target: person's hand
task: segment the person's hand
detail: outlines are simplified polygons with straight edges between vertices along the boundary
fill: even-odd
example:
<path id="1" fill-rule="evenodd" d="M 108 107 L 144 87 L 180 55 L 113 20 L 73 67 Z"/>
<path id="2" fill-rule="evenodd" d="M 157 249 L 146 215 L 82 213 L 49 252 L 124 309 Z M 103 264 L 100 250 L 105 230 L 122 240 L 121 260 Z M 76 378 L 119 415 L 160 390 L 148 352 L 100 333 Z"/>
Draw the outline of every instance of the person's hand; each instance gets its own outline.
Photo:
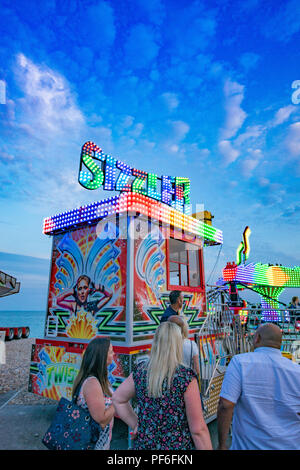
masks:
<path id="1" fill-rule="evenodd" d="M 130 432 L 131 440 L 133 440 L 137 437 L 138 429 L 138 422 L 137 424 L 133 430 L 133 431 Z"/>

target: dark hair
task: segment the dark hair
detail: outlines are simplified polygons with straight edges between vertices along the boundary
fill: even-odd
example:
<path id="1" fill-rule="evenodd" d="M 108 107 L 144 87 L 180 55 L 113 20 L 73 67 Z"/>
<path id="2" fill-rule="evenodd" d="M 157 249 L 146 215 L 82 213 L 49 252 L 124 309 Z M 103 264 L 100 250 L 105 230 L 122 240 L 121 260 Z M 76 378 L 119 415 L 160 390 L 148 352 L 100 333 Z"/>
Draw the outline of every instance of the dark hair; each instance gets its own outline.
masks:
<path id="1" fill-rule="evenodd" d="M 81 365 L 79 372 L 74 381 L 72 392 L 72 398 L 77 390 L 82 384 L 85 379 L 90 376 L 95 376 L 99 381 L 102 388 L 103 393 L 111 397 L 111 392 L 109 386 L 107 367 L 107 357 L 110 344 L 110 338 L 94 338 L 88 345 L 86 349 L 83 354 Z"/>
<path id="2" fill-rule="evenodd" d="M 169 297 L 171 305 L 175 304 L 177 301 L 181 293 L 181 291 L 177 290 L 173 290 L 175 291 L 171 291 L 171 294 L 170 292 Z"/>
<path id="3" fill-rule="evenodd" d="M 81 283 L 81 280 L 83 280 L 87 281 L 88 285 L 91 281 L 90 278 L 86 275 L 80 275 L 77 280 L 76 285 L 77 287 L 80 281 Z"/>

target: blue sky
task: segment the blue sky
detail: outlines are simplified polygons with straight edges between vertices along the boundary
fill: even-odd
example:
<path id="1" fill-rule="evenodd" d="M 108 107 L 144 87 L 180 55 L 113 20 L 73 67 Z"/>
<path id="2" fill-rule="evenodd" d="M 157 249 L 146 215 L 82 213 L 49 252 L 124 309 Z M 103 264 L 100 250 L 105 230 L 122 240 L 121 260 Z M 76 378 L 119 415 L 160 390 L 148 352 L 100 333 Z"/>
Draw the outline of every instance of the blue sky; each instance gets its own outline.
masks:
<path id="1" fill-rule="evenodd" d="M 128 0 L 124 2 L 72 0 L 54 0 L 14 2 L 2 0 L 0 20 L 0 81 L 5 84 L 6 100 L 0 107 L 0 268 L 19 278 L 24 288 L 18 295 L 2 300 L 0 308 L 45 309 L 51 240 L 42 233 L 43 218 L 109 196 L 108 192 L 84 190 L 77 181 L 81 145 L 88 140 L 94 141 L 106 152 L 144 171 L 190 177 L 192 204 L 202 204 L 214 214 L 213 225 L 223 230 L 224 242 L 215 271 L 210 276 L 219 251 L 218 247 L 206 249 L 206 278 L 215 281 L 227 261 L 233 260 L 245 226 L 251 227 L 251 251 L 249 261 L 279 263 L 289 266 L 299 265 L 300 165 L 300 105 L 292 102 L 293 82 L 300 79 L 300 5 L 298 1 L 250 0 L 212 1 Z M 19 254 L 17 267 L 12 263 Z"/>

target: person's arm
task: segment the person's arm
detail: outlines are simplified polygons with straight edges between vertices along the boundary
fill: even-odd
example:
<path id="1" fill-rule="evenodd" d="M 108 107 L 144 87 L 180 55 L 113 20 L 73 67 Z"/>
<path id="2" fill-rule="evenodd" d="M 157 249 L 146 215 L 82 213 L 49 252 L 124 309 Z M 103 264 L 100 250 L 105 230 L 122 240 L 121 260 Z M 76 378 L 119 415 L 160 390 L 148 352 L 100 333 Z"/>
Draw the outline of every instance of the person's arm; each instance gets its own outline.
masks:
<path id="1" fill-rule="evenodd" d="M 193 344 L 193 366 L 194 370 L 196 373 L 198 377 L 198 380 L 200 377 L 200 369 L 199 356 L 199 352 L 197 344 L 194 341 Z"/>
<path id="2" fill-rule="evenodd" d="M 200 371 L 199 356 L 197 355 L 196 354 L 193 358 L 193 368 L 199 378 L 200 375 Z"/>
<path id="3" fill-rule="evenodd" d="M 103 393 L 102 388 L 99 382 L 96 378 L 91 378 L 84 384 L 83 391 L 83 395 L 87 405 L 90 413 L 93 419 L 104 429 L 107 424 L 111 421 L 114 415 L 115 411 L 114 407 L 115 406 L 111 405 L 105 409 L 105 401 Z"/>
<path id="4" fill-rule="evenodd" d="M 104 294 L 104 296 L 97 304 L 97 311 L 104 307 L 111 299 L 113 295 L 112 293 L 108 293 L 107 290 L 106 292 L 103 285 L 100 289 L 100 285 L 95 289 Z"/>
<path id="5" fill-rule="evenodd" d="M 239 356 L 234 356 L 231 360 L 226 370 L 222 385 L 217 413 L 218 431 L 219 441 L 218 450 L 227 450 L 226 442 L 235 406 L 242 392 L 242 387 L 240 365 Z"/>
<path id="6" fill-rule="evenodd" d="M 74 295 L 74 289 L 72 288 L 65 291 L 56 298 L 56 304 L 60 307 L 65 309 L 74 311 L 74 306 L 75 302 Z M 72 296 L 73 296 L 73 299 L 66 300 L 66 298 Z"/>
<path id="7" fill-rule="evenodd" d="M 125 380 L 117 389 L 114 393 L 112 400 L 116 411 L 116 415 L 126 423 L 130 428 L 135 429 L 138 422 L 138 418 L 131 405 L 130 401 L 135 395 L 135 387 L 133 377 L 131 373 Z"/>
<path id="8" fill-rule="evenodd" d="M 217 413 L 218 433 L 218 439 L 219 441 L 218 450 L 227 450 L 226 442 L 231 422 L 235 405 L 234 403 L 220 396 Z"/>
<path id="9" fill-rule="evenodd" d="M 198 450 L 213 450 L 209 432 L 203 416 L 199 390 L 198 384 L 196 378 L 194 378 L 189 385 L 184 393 L 184 397 L 186 413 L 190 432 L 196 448 Z"/>

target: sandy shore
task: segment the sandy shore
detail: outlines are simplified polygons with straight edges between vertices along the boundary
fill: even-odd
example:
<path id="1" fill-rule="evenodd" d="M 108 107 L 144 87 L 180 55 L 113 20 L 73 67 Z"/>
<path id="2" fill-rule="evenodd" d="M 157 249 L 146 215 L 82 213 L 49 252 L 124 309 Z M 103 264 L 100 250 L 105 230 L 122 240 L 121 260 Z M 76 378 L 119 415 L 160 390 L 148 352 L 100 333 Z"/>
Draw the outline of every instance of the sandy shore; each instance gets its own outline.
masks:
<path id="1" fill-rule="evenodd" d="M 35 342 L 35 338 L 29 338 L 25 339 L 15 340 L 9 342 L 5 342 L 6 356 L 6 364 L 0 364 L 0 394 L 14 391 L 16 392 L 22 389 L 7 405 L 26 404 L 26 405 L 33 404 L 45 405 L 52 404 L 56 404 L 56 401 L 36 395 L 27 391 L 28 387 L 30 362 L 31 356 L 31 347 Z"/>

